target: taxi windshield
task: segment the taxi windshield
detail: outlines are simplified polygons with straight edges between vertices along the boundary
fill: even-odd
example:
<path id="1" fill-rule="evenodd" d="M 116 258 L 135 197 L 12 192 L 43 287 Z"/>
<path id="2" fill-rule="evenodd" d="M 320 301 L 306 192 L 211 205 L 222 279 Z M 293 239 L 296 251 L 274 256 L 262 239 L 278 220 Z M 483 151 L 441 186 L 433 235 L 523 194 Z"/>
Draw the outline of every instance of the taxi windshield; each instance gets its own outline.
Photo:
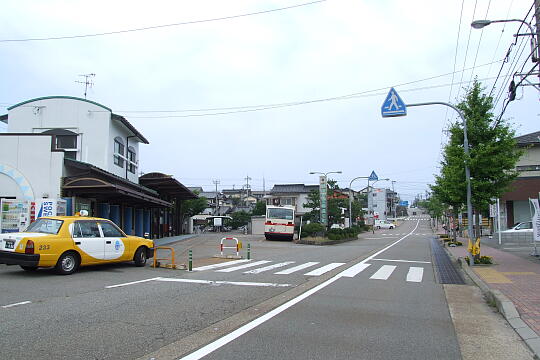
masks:
<path id="1" fill-rule="evenodd" d="M 63 222 L 62 220 L 51 219 L 45 218 L 39 218 L 28 227 L 24 232 L 33 232 L 51 234 L 57 234 Z"/>

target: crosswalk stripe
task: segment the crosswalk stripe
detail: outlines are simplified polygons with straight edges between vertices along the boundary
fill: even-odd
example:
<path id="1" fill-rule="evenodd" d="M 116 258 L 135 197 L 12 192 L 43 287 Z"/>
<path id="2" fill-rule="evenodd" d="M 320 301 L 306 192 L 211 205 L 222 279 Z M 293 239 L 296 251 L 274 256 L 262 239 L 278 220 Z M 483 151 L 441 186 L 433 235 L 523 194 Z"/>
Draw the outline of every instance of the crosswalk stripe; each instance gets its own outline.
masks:
<path id="1" fill-rule="evenodd" d="M 363 263 L 359 263 L 347 269 L 340 274 L 344 277 L 353 277 L 364 270 L 372 264 Z"/>
<path id="2" fill-rule="evenodd" d="M 294 261 L 288 261 L 286 262 L 278 263 L 274 264 L 264 267 L 247 271 L 243 273 L 250 274 L 256 274 L 274 269 L 288 265 L 294 263 Z"/>
<path id="3" fill-rule="evenodd" d="M 253 267 L 271 262 L 272 261 L 263 260 L 255 262 L 245 264 L 229 268 L 226 269 L 216 270 L 218 272 L 230 272 L 243 269 L 246 268 Z"/>
<path id="4" fill-rule="evenodd" d="M 306 268 L 319 264 L 319 262 L 309 262 L 302 264 L 288 269 L 277 272 L 274 274 L 281 275 L 287 275 Z"/>
<path id="5" fill-rule="evenodd" d="M 387 280 L 395 269 L 396 267 L 397 266 L 389 265 L 383 265 L 379 270 L 370 277 L 370 279 Z"/>
<path id="6" fill-rule="evenodd" d="M 204 266 L 198 267 L 191 269 L 194 271 L 201 271 L 214 269 L 227 266 L 248 262 L 252 260 L 243 259 L 242 260 L 238 260 L 220 263 Z"/>
<path id="7" fill-rule="evenodd" d="M 423 273 L 424 269 L 421 267 L 410 267 L 406 279 L 406 281 L 411 282 L 421 282 L 423 277 Z"/>
<path id="8" fill-rule="evenodd" d="M 303 275 L 310 276 L 319 276 L 327 272 L 332 270 L 345 264 L 346 263 L 331 263 L 329 264 L 314 270 Z"/>

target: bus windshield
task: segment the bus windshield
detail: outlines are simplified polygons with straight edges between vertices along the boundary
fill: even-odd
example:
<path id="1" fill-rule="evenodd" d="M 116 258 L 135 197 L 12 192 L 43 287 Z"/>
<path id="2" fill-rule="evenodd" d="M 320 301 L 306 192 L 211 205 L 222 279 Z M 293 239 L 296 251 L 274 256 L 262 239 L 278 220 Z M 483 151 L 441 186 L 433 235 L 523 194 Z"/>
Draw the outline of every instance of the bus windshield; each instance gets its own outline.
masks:
<path id="1" fill-rule="evenodd" d="M 267 217 L 270 218 L 276 218 L 288 220 L 293 220 L 293 211 L 292 209 L 280 208 L 269 208 L 268 210 Z"/>

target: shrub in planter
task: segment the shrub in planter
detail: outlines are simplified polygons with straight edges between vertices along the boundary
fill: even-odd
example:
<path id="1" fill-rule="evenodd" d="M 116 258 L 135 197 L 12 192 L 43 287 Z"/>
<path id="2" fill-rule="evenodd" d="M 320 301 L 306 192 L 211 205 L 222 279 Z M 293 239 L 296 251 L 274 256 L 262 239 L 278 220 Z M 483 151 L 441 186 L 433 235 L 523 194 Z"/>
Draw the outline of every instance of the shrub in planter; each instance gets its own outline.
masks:
<path id="1" fill-rule="evenodd" d="M 475 264 L 493 264 L 492 257 L 488 256 L 480 256 L 479 258 L 475 259 Z M 470 266 L 470 260 L 468 256 L 464 258 L 468 265 L 469 264 Z"/>
<path id="2" fill-rule="evenodd" d="M 324 236 L 325 228 L 323 224 L 317 223 L 309 223 L 311 224 L 307 224 L 302 227 L 302 235 L 301 233 L 302 238 L 306 237 L 319 236 Z"/>

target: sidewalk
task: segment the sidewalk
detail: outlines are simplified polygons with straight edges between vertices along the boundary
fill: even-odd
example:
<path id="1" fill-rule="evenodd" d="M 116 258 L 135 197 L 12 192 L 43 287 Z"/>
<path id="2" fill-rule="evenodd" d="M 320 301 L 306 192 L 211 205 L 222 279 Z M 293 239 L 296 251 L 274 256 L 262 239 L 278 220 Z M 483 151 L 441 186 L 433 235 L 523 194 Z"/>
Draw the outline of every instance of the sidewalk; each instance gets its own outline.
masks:
<path id="1" fill-rule="evenodd" d="M 533 257 L 529 260 L 495 248 L 488 246 L 483 242 L 481 249 L 481 255 L 491 256 L 495 265 L 487 266 L 476 266 L 469 268 L 492 290 L 498 290 L 509 299 L 513 302 L 521 318 L 536 334 L 536 336 L 540 336 L 540 263 L 537 259 Z M 446 247 L 455 258 L 468 256 L 467 251 L 467 239 L 459 238 L 459 240 L 463 242 L 463 246 L 457 247 Z"/>

